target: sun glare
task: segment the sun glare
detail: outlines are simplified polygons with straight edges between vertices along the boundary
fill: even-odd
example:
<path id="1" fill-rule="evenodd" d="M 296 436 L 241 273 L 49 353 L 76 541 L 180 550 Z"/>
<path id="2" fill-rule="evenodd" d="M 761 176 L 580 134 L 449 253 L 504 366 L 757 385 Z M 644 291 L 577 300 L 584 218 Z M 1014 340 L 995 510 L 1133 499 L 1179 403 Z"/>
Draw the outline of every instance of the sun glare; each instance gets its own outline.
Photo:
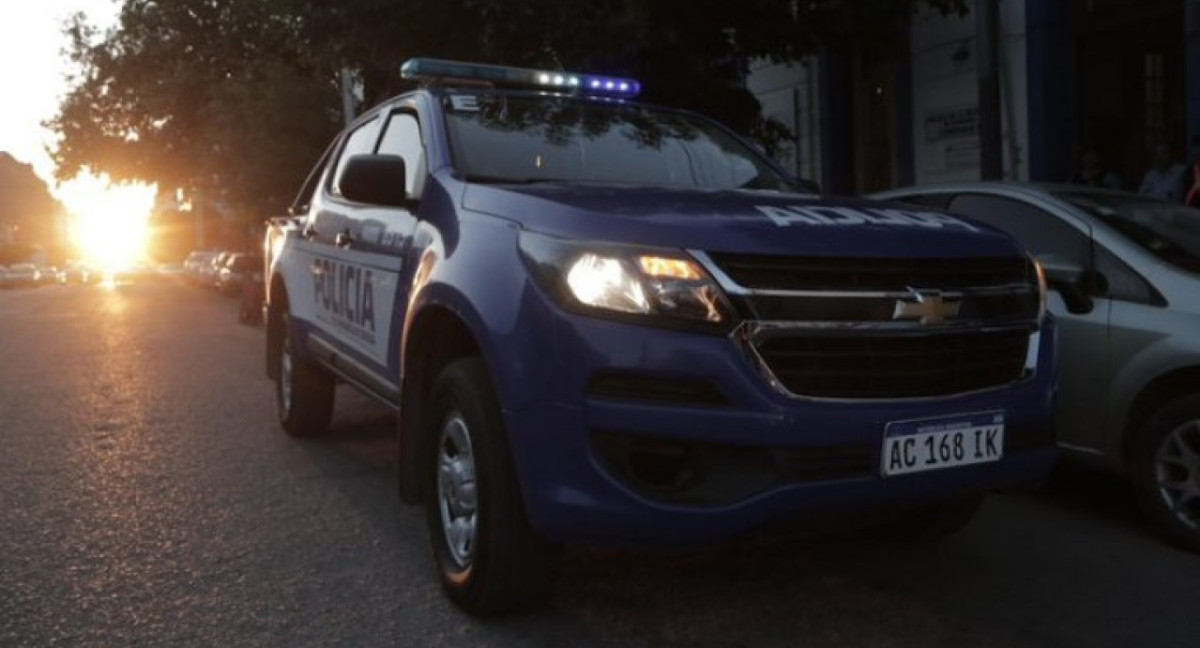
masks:
<path id="1" fill-rule="evenodd" d="M 71 238 L 87 262 L 101 267 L 110 272 L 126 268 L 137 262 L 145 255 L 149 234 L 149 217 L 154 204 L 156 189 L 152 186 L 141 184 L 113 184 L 107 176 L 82 175 L 61 185 L 58 194 L 71 216 Z"/>

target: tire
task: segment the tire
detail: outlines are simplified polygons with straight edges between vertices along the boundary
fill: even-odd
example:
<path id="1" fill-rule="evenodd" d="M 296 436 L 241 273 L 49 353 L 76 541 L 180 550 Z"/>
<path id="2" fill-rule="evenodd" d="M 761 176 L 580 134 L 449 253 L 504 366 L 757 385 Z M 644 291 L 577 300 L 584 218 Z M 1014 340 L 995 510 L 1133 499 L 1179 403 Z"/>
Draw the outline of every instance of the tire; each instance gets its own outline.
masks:
<path id="1" fill-rule="evenodd" d="M 527 610 L 541 603 L 548 593 L 552 570 L 553 547 L 534 533 L 527 521 L 500 414 L 499 405 L 484 364 L 479 358 L 467 358 L 450 363 L 440 374 L 433 389 L 433 409 L 428 419 L 430 439 L 426 475 L 426 512 L 434 558 L 441 585 L 451 600 L 469 615 L 484 617 Z"/>
<path id="2" fill-rule="evenodd" d="M 923 543 L 935 542 L 961 531 L 974 517 L 982 506 L 984 495 L 976 494 L 924 507 L 903 514 L 896 520 L 873 530 L 876 536 L 900 542 Z"/>
<path id="3" fill-rule="evenodd" d="M 276 413 L 281 426 L 289 435 L 297 437 L 310 437 L 319 435 L 326 431 L 333 415 L 335 381 L 332 374 L 318 366 L 298 358 L 294 353 L 288 317 L 286 313 L 281 316 L 281 325 L 279 363 L 275 386 Z"/>
<path id="4" fill-rule="evenodd" d="M 1134 439 L 1130 464 L 1130 475 L 1139 504 L 1145 516 L 1166 539 L 1187 550 L 1200 553 L 1200 396 L 1189 396 L 1167 404 L 1142 425 Z"/>

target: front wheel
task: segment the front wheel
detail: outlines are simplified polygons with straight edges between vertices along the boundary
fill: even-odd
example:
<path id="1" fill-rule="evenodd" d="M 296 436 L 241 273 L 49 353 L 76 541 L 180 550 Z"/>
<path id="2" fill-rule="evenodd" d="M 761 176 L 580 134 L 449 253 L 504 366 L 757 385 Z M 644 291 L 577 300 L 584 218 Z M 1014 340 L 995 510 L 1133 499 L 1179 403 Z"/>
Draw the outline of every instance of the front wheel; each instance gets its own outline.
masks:
<path id="1" fill-rule="evenodd" d="M 478 357 L 454 361 L 443 370 L 435 383 L 429 458 L 427 489 L 427 519 L 435 561 L 443 588 L 455 604 L 474 616 L 488 616 L 528 609 L 543 601 L 549 587 L 553 548 L 533 532 L 528 523 L 507 444 L 499 406 L 484 364 Z"/>
<path id="2" fill-rule="evenodd" d="M 1172 402 L 1151 417 L 1141 428 L 1134 442 L 1130 471 L 1135 491 L 1144 514 L 1167 539 L 1190 551 L 1200 552 L 1200 396 L 1190 396 Z"/>
<path id="3" fill-rule="evenodd" d="M 290 435 L 298 437 L 307 437 L 319 435 L 327 429 L 333 413 L 335 382 L 333 376 L 327 371 L 296 356 L 288 317 L 285 313 L 281 318 L 279 363 L 275 385 L 277 417 L 284 430 Z"/>

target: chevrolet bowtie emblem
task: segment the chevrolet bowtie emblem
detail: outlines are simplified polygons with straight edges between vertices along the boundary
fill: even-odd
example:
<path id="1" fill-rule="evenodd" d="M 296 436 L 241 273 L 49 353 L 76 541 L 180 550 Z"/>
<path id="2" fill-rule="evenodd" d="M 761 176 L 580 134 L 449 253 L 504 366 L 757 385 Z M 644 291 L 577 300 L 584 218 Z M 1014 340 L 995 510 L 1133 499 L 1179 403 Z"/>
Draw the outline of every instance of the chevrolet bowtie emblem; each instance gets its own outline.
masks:
<path id="1" fill-rule="evenodd" d="M 917 319 L 921 325 L 935 324 L 943 322 L 958 315 L 961 305 L 960 301 L 946 302 L 939 291 L 927 291 L 911 290 L 912 297 L 896 300 L 892 316 L 892 320 L 906 320 Z"/>

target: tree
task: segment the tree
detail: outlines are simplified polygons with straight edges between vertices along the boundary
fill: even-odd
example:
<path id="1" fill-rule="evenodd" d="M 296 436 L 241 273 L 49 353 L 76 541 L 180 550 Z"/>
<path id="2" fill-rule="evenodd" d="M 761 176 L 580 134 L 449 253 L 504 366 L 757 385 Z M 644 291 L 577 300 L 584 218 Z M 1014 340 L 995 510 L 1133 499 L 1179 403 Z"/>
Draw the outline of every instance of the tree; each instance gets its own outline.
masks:
<path id="1" fill-rule="evenodd" d="M 30 165 L 19 162 L 7 153 L 0 152 L 0 266 L 28 260 L 36 248 L 48 250 L 56 260 L 60 257 L 64 243 L 60 226 L 64 212 L 62 206 L 51 195 L 45 184 L 35 173 Z"/>
<path id="2" fill-rule="evenodd" d="M 157 182 L 165 190 L 183 189 L 194 200 L 198 195 L 207 205 L 222 204 L 258 219 L 279 213 L 339 125 L 337 80 L 297 45 L 295 20 L 268 1 L 171 0 L 126 0 L 116 29 L 101 37 L 78 15 L 68 24 L 69 54 L 81 71 L 50 125 L 60 136 L 53 153 L 59 179 L 68 179 L 86 167 L 106 172 L 115 179 Z"/>
<path id="3" fill-rule="evenodd" d="M 784 62 L 830 46 L 887 47 L 913 8 L 923 3 L 944 11 L 965 11 L 965 0 L 515 0 L 125 0 L 117 28 L 101 37 L 79 16 L 68 25 L 71 56 L 82 71 L 51 124 L 61 135 L 54 154 L 62 178 L 90 165 L 121 179 L 140 179 L 223 199 L 260 217 L 279 212 L 337 127 L 337 70 L 356 69 L 367 107 L 412 86 L 399 78 L 399 66 L 410 56 L 428 56 L 555 69 L 602 70 L 641 79 L 646 101 L 696 108 L 767 144 L 787 133 L 763 118 L 757 101 L 743 86 L 749 60 L 760 58 Z"/>
<path id="4" fill-rule="evenodd" d="M 769 136 L 772 128 L 762 121 L 760 106 L 743 85 L 748 61 L 759 58 L 788 62 L 830 46 L 884 51 L 897 45 L 898 29 L 919 4 L 943 12 L 966 12 L 966 0 L 637 0 L 411 0 L 401 3 L 385 0 L 292 0 L 304 39 L 340 65 L 361 70 L 368 106 L 408 88 L 396 74 L 404 60 L 415 55 L 554 69 L 600 70 L 641 79 L 646 101 L 689 107 L 712 115 L 744 134 Z"/>

